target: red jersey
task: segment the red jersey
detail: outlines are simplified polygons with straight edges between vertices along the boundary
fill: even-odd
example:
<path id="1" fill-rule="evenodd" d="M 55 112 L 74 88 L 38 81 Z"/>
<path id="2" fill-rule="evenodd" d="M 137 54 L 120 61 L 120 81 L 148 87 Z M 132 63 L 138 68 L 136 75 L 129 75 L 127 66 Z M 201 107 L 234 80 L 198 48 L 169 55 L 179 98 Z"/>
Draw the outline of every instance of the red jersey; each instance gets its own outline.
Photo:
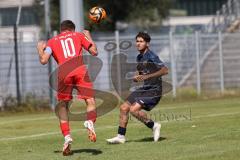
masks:
<path id="1" fill-rule="evenodd" d="M 63 32 L 62 32 L 58 35 L 48 40 L 47 46 L 51 48 L 52 50 L 52 54 L 57 63 L 60 65 L 72 58 L 78 56 L 82 56 L 82 47 L 88 51 L 88 50 L 92 44 L 92 43 L 88 41 L 84 34 L 77 32 L 65 31 Z"/>
<path id="2" fill-rule="evenodd" d="M 77 32 L 67 31 L 63 31 L 58 35 L 50 39 L 47 44 L 47 49 L 48 47 L 51 49 L 51 53 L 54 58 L 58 64 L 59 65 L 61 65 L 75 57 L 82 57 L 82 47 L 88 51 L 92 44 L 85 36 L 83 33 Z M 74 71 L 75 74 L 81 72 L 86 72 L 86 69 L 85 64 L 84 66 L 83 63 L 78 65 L 81 66 L 81 67 Z"/>

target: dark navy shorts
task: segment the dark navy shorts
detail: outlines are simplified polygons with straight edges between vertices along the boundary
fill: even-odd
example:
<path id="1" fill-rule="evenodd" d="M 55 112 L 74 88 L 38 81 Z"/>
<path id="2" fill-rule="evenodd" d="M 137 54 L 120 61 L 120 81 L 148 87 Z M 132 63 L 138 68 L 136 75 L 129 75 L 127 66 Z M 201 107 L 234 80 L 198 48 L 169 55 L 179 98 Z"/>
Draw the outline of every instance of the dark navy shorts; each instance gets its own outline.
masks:
<path id="1" fill-rule="evenodd" d="M 161 90 L 157 89 L 145 88 L 140 88 L 134 91 L 128 96 L 127 101 L 131 104 L 137 103 L 141 105 L 143 110 L 149 111 L 153 109 L 158 103 L 160 100 L 162 96 L 162 94 Z"/>

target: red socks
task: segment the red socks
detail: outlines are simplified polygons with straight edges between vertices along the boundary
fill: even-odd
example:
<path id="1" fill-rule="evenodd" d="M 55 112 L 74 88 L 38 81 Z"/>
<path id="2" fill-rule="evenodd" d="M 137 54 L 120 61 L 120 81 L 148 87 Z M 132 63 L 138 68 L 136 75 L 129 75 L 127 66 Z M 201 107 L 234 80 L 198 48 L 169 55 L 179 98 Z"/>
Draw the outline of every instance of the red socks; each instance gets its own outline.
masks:
<path id="1" fill-rule="evenodd" d="M 69 122 L 60 122 L 60 127 L 63 135 L 65 138 L 65 136 L 70 134 L 70 131 Z"/>
<path id="2" fill-rule="evenodd" d="M 87 120 L 91 120 L 94 124 L 95 123 L 97 115 L 96 110 L 91 111 L 87 112 Z"/>
<path id="3" fill-rule="evenodd" d="M 60 122 L 60 126 L 62 133 L 64 137 L 70 134 L 70 131 L 69 122 Z M 92 110 L 94 111 L 87 112 L 87 120 L 91 120 L 94 124 L 95 123 L 97 115 L 96 110 Z"/>

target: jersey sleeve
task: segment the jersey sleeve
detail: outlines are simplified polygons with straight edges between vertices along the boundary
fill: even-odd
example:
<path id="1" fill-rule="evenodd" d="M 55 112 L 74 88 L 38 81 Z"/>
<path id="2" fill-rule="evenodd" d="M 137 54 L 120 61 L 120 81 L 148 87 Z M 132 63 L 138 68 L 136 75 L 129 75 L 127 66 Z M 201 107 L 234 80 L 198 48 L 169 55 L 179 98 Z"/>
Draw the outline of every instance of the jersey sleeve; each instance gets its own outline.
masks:
<path id="1" fill-rule="evenodd" d="M 51 45 L 52 47 L 50 39 L 47 43 L 47 46 L 44 51 L 46 51 L 44 52 L 51 55 L 53 52 Z"/>
<path id="2" fill-rule="evenodd" d="M 164 62 L 161 60 L 160 59 L 158 56 L 153 56 L 155 57 L 151 57 L 149 60 L 149 62 L 151 62 L 155 64 L 158 68 L 161 68 L 166 66 Z"/>
<path id="3" fill-rule="evenodd" d="M 87 50 L 88 51 L 91 46 L 92 46 L 92 44 L 84 34 L 80 33 L 80 37 L 82 44 L 83 48 Z"/>

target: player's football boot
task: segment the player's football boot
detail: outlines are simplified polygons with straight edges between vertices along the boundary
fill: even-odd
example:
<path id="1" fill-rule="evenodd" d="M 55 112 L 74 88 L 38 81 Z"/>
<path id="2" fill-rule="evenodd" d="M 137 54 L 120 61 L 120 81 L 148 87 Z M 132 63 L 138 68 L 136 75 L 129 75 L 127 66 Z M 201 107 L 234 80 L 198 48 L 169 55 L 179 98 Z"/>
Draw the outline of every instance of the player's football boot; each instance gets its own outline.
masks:
<path id="1" fill-rule="evenodd" d="M 88 133 L 88 137 L 90 141 L 95 142 L 96 142 L 96 134 L 94 129 L 94 125 L 92 121 L 90 120 L 86 121 L 84 123 L 85 128 L 87 128 Z"/>
<path id="2" fill-rule="evenodd" d="M 109 139 L 105 140 L 109 143 L 112 144 L 122 144 L 126 142 L 125 136 L 121 135 L 118 134 L 116 137 Z"/>
<path id="3" fill-rule="evenodd" d="M 153 137 L 155 142 L 157 142 L 159 140 L 160 136 L 160 134 L 161 124 L 155 122 L 153 128 Z"/>
<path id="4" fill-rule="evenodd" d="M 65 136 L 65 141 L 63 147 L 63 156 L 67 156 L 72 155 L 71 146 L 71 145 L 73 141 L 70 135 L 66 135 L 68 136 Z"/>

